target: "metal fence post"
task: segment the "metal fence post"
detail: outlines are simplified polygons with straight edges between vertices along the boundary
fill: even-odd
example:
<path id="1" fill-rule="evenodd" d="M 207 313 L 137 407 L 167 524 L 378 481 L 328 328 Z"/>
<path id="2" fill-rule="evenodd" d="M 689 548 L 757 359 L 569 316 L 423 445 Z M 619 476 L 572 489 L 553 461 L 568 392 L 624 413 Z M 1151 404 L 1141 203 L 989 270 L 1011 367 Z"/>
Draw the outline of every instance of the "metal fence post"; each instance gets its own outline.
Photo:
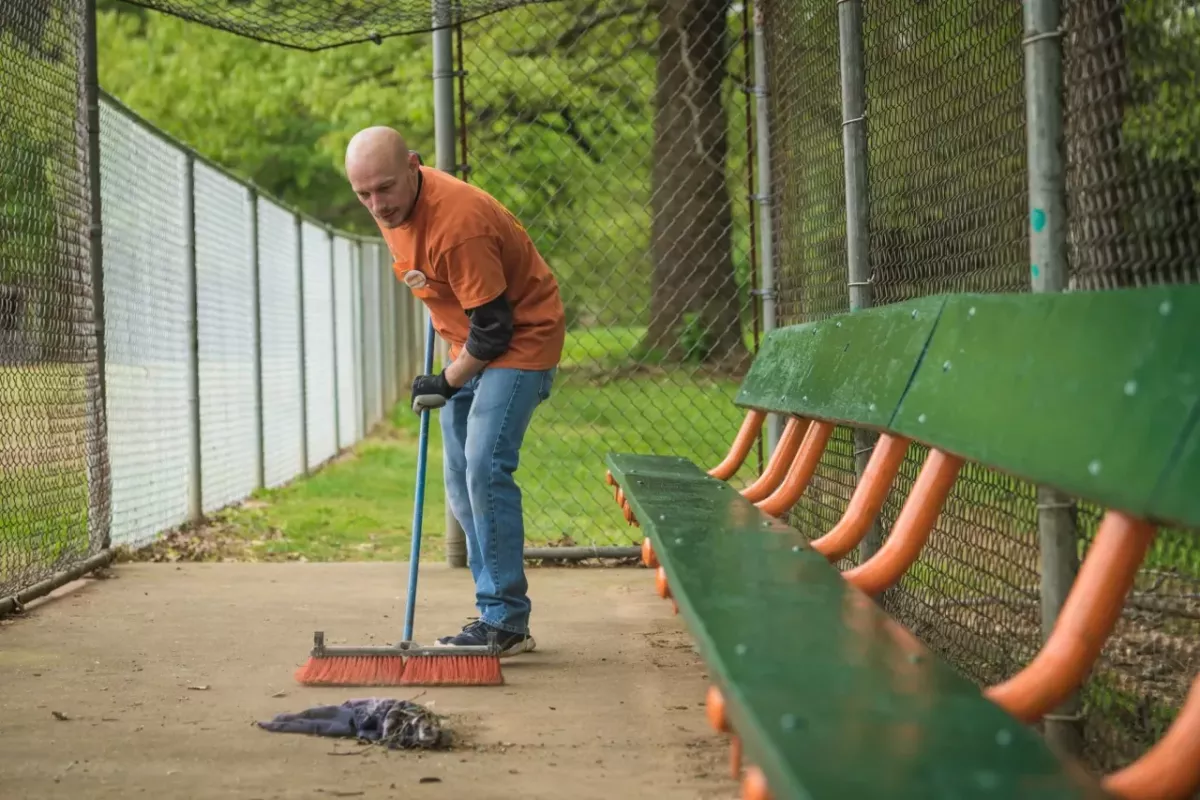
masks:
<path id="1" fill-rule="evenodd" d="M 453 174 L 457 172 L 456 156 L 457 150 L 454 110 L 454 80 L 452 15 L 449 0 L 433 0 L 434 30 L 432 35 L 435 144 L 435 168 Z M 452 567 L 467 567 L 465 535 L 447 501 L 445 505 L 444 544 L 446 563 Z M 443 368 L 447 364 L 449 356 L 448 345 L 443 341 L 438 344 Z"/>
<path id="2" fill-rule="evenodd" d="M 764 336 L 776 327 L 776 309 L 777 289 L 775 276 L 772 186 L 770 117 L 769 113 L 766 38 L 764 26 L 764 12 L 761 0 L 754 5 L 753 57 L 754 65 L 754 84 L 751 90 L 755 98 L 755 121 L 758 193 L 755 199 L 759 210 L 760 289 L 762 316 L 762 328 Z M 771 414 L 766 429 L 766 445 L 763 457 L 768 459 L 774 451 L 781 434 L 782 420 L 779 415 Z"/>
<path id="3" fill-rule="evenodd" d="M 198 275 L 196 251 L 195 178 L 195 158 L 189 152 L 185 158 L 184 201 L 187 271 L 188 342 L 187 387 L 189 414 L 189 477 L 188 518 L 192 523 L 202 518 L 202 476 L 199 342 L 198 295 Z"/>
<path id="4" fill-rule="evenodd" d="M 1064 159 L 1063 64 L 1060 0 L 1028 0 L 1024 5 L 1025 34 L 1023 44 L 1025 58 L 1031 288 L 1033 292 L 1061 292 L 1067 288 L 1066 184 Z M 1041 563 L 1041 610 L 1043 639 L 1050 635 L 1079 568 L 1075 506 L 1070 497 L 1050 487 L 1037 487 L 1037 510 Z M 1045 737 L 1056 750 L 1076 756 L 1083 750 L 1081 706 L 1078 692 L 1073 692 L 1065 702 L 1045 717 Z"/>
<path id="5" fill-rule="evenodd" d="M 868 198 L 865 65 L 863 38 L 863 9 L 861 0 L 839 0 L 838 7 L 840 66 L 843 122 L 842 127 L 844 159 L 849 305 L 851 311 L 869 308 L 872 304 L 868 233 L 869 218 Z M 853 439 L 856 482 L 861 481 L 877 437 L 869 431 L 855 430 Z M 878 520 L 874 520 L 868 533 L 859 545 L 860 560 L 864 561 L 880 549 L 881 535 Z"/>
<path id="6" fill-rule="evenodd" d="M 97 389 L 91 400 L 91 445 L 94 449 L 93 473 L 89 477 L 88 525 L 90 542 L 99 542 L 100 550 L 107 551 L 111 546 L 111 478 L 108 453 L 105 313 L 100 131 L 100 101 L 95 0 L 87 0 L 84 10 L 85 40 L 85 87 L 90 214 L 89 237 L 90 270 L 92 295 L 94 340 L 96 349 Z"/>
<path id="7" fill-rule="evenodd" d="M 309 475 L 308 432 L 308 404 L 309 400 L 307 382 L 305 301 L 303 222 L 299 213 L 293 213 L 296 240 L 298 289 L 297 295 L 299 324 L 298 352 L 299 362 L 301 401 L 300 407 L 301 425 L 301 450 L 302 474 Z"/>

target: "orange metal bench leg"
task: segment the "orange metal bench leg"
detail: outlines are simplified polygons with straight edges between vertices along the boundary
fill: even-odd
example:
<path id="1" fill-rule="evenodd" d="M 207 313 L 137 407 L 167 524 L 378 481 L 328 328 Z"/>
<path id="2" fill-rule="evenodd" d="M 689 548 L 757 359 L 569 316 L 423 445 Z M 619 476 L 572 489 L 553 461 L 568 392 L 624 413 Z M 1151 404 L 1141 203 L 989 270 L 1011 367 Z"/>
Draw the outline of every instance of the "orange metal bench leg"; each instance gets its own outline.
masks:
<path id="1" fill-rule="evenodd" d="M 802 496 L 813 476 L 835 427 L 834 423 L 821 421 L 812 421 L 809 425 L 796 459 L 789 470 L 785 479 L 771 495 L 756 504 L 760 510 L 774 517 L 780 517 L 788 512 Z"/>
<path id="2" fill-rule="evenodd" d="M 742 783 L 742 800 L 772 800 L 772 796 L 765 776 L 758 767 L 749 767 Z"/>
<path id="3" fill-rule="evenodd" d="M 657 568 L 659 564 L 656 554 L 654 552 L 652 542 L 649 537 L 644 537 L 641 548 L 641 559 L 644 566 L 651 568 Z"/>
<path id="4" fill-rule="evenodd" d="M 1200 788 L 1200 675 L 1194 679 L 1188 695 L 1176 718 L 1164 736 L 1140 758 L 1132 764 L 1104 778 L 1102 784 L 1105 790 L 1125 800 L 1184 800 L 1193 796 Z"/>
<path id="5" fill-rule="evenodd" d="M 756 503 L 764 499 L 774 491 L 783 480 L 787 471 L 795 457 L 809 425 L 808 420 L 793 417 L 788 420 L 775 450 L 761 476 L 749 486 L 741 490 L 741 494 L 752 503 Z"/>
<path id="6" fill-rule="evenodd" d="M 1094 664 L 1116 623 L 1143 559 L 1155 536 L 1157 527 L 1149 522 L 1110 509 L 1105 516 L 1048 640 L 1031 663 L 1010 679 L 987 689 L 985 695 L 1023 722 L 1032 723 L 1057 706 L 1081 684 Z"/>
<path id="7" fill-rule="evenodd" d="M 720 480 L 728 481 L 744 463 L 760 433 L 767 415 L 764 411 L 752 410 L 747 414 L 737 435 L 728 453 L 723 461 L 708 471 L 709 475 Z"/>
<path id="8" fill-rule="evenodd" d="M 880 512 L 907 453 L 910 440 L 889 434 L 883 434 L 878 439 L 861 481 L 855 491 L 844 515 L 828 533 L 812 542 L 811 546 L 832 562 L 838 561 L 860 544 Z"/>
<path id="9" fill-rule="evenodd" d="M 892 532 L 879 552 L 862 564 L 843 573 L 846 580 L 869 595 L 876 595 L 893 585 L 918 558 L 964 463 L 963 459 L 935 449 L 930 452 L 895 524 Z"/>

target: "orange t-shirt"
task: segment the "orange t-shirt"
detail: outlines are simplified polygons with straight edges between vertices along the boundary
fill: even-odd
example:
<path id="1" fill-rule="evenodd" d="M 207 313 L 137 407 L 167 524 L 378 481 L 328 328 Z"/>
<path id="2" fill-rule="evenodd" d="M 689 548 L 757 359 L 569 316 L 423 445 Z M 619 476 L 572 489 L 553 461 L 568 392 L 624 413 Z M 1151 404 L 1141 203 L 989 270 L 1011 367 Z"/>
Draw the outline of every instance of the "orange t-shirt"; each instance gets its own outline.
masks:
<path id="1" fill-rule="evenodd" d="M 521 224 L 503 205 L 482 190 L 440 170 L 421 167 L 422 183 L 418 199 L 408 219 L 396 228 L 380 227 L 393 259 L 393 272 L 428 307 L 436 332 L 451 345 L 451 358 L 457 358 L 469 335 L 469 321 L 464 309 L 479 307 L 504 293 L 512 308 L 514 330 L 508 351 L 488 366 L 544 371 L 559 364 L 565 337 L 565 314 L 557 281 Z"/>

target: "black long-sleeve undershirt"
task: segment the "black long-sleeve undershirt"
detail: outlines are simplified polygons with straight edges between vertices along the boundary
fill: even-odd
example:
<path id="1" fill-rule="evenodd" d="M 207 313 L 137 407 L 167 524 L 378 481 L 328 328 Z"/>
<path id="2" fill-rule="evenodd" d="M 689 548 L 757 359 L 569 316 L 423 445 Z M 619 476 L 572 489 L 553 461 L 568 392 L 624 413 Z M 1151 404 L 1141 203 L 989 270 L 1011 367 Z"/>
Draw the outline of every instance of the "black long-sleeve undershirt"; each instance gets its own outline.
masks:
<path id="1" fill-rule="evenodd" d="M 505 296 L 501 295 L 480 307 L 465 310 L 470 322 L 468 338 L 465 347 L 467 352 L 476 359 L 489 362 L 498 358 L 508 350 L 513 335 L 513 317 L 511 307 Z"/>

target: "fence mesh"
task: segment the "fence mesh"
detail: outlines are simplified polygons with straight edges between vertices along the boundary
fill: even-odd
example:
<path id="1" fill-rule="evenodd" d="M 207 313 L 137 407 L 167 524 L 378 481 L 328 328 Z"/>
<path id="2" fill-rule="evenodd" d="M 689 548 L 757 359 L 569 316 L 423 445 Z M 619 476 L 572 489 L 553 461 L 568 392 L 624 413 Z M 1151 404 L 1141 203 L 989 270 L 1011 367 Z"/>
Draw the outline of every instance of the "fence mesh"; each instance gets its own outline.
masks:
<path id="1" fill-rule="evenodd" d="M 86 558 L 101 547 L 108 513 L 107 497 L 99 480 L 106 465 L 102 449 L 103 428 L 98 426 L 98 362 L 93 333 L 91 263 L 88 253 L 90 213 L 86 122 L 79 42 L 84 34 L 84 4 L 75 0 L 28 0 L 8 3 L 0 22 L 0 237 L 0 597 L 5 597 Z"/>
<path id="2" fill-rule="evenodd" d="M 1022 7 L 1018 4 L 980 4 L 962 0 L 937 0 L 914 8 L 872 7 L 863 15 L 867 102 L 871 288 L 875 305 L 927 295 L 955 291 L 1027 291 L 1028 242 L 1025 235 L 1026 189 L 1022 32 Z M 910 571 L 886 600 L 890 610 L 976 680 L 989 685 L 1011 676 L 1031 659 L 1041 642 L 1037 563 L 1036 511 L 1032 489 L 973 464 L 963 470 L 916 569 Z M 913 447 L 879 518 L 884 531 L 890 530 L 915 480 L 927 450 Z"/>
<path id="3" fill-rule="evenodd" d="M 391 269 L 391 260 L 386 247 L 376 247 L 379 254 L 379 292 L 377 300 L 380 310 L 380 356 L 382 389 L 383 395 L 381 400 L 385 414 L 389 408 L 388 398 L 395 397 L 396 378 L 395 347 L 396 312 L 395 305 L 395 286 L 397 282 Z"/>
<path id="4" fill-rule="evenodd" d="M 1200 16 L 1194 4 L 1149 0 L 1126 4 L 1115 0 L 1073 0 L 1065 4 L 1064 66 L 1068 196 L 1072 285 L 1079 288 L 1107 288 L 1143 284 L 1200 281 L 1200 125 L 1195 110 L 1200 99 Z"/>
<path id="5" fill-rule="evenodd" d="M 357 408 L 360 401 L 358 388 L 360 375 L 357 339 L 355 335 L 356 318 L 353 286 L 357 243 L 340 236 L 335 236 L 333 240 L 333 284 L 335 312 L 334 319 L 335 327 L 337 381 L 337 428 L 338 446 L 342 447 L 358 440 L 361 433 Z"/>
<path id="6" fill-rule="evenodd" d="M 304 470 L 304 382 L 300 344 L 302 320 L 300 313 L 301 298 L 298 230 L 294 215 L 273 201 L 258 197 L 258 208 L 262 386 L 263 402 L 271 408 L 263 419 L 264 484 L 269 487 L 279 486 Z"/>
<path id="7" fill-rule="evenodd" d="M 773 230 L 778 266 L 778 320 L 781 325 L 818 319 L 848 310 L 844 165 L 842 142 L 838 10 L 837 4 L 805 0 L 793 3 L 766 3 L 763 8 L 764 45 L 769 65 L 769 94 Z M 829 530 L 841 517 L 855 486 L 853 434 L 848 428 L 837 427 L 807 491 L 791 513 L 791 523 L 806 531 Z M 845 563 L 855 563 L 855 553 Z"/>
<path id="8" fill-rule="evenodd" d="M 657 4 L 566 1 L 516 9 L 463 27 L 468 179 L 498 197 L 526 227 L 559 280 L 568 314 L 569 335 L 551 401 L 539 408 L 525 441 L 520 472 L 529 541 L 621 545 L 633 542 L 628 528 L 611 514 L 611 497 L 595 473 L 607 450 L 678 453 L 704 465 L 719 462 L 741 419 L 731 400 L 753 344 L 749 225 L 745 13 L 733 14 L 724 0 L 668 0 Z"/>
<path id="9" fill-rule="evenodd" d="M 255 320 L 254 251 L 251 226 L 252 199 L 248 189 L 205 163 L 194 164 L 195 242 L 199 375 L 202 507 L 207 514 L 248 496 L 257 486 L 259 462 L 258 448 L 257 361 Z"/>
<path id="10" fill-rule="evenodd" d="M 303 272 L 303 291 L 307 465 L 309 469 L 314 469 L 337 453 L 336 379 L 336 353 L 331 241 L 328 231 L 306 220 L 301 225 Z"/>
<path id="11" fill-rule="evenodd" d="M 191 478 L 189 387 L 191 348 L 189 297 L 189 224 L 186 155 L 168 142 L 106 102 L 101 105 L 101 150 L 108 432 L 112 479 L 113 543 L 137 546 L 187 519 Z"/>
<path id="12" fill-rule="evenodd" d="M 362 260 L 359 277 L 360 281 L 362 339 L 363 343 L 364 374 L 363 387 L 364 391 L 363 402 L 364 423 L 367 430 L 371 429 L 378 420 L 379 372 L 378 361 L 380 351 L 377 332 L 379 322 L 378 303 L 372 301 L 376 296 L 376 266 L 375 247 L 363 246 L 361 253 Z"/>

